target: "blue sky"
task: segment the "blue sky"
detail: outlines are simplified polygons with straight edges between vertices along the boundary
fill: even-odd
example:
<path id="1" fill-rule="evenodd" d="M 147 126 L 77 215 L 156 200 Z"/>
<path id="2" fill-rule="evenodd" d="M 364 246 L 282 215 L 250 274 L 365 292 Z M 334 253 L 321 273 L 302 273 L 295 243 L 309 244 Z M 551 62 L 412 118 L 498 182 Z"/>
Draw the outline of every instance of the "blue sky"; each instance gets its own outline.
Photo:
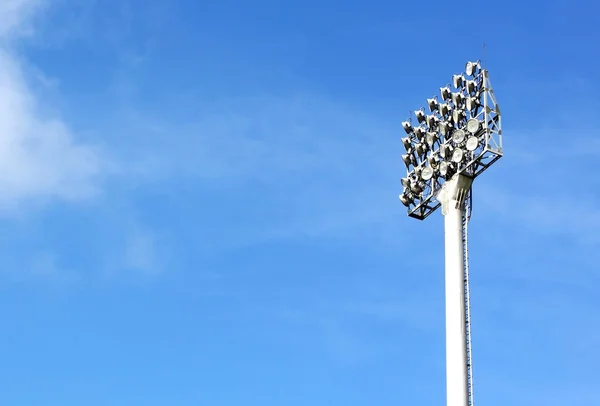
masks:
<path id="1" fill-rule="evenodd" d="M 503 115 L 505 157 L 476 182 L 470 235 L 475 401 L 486 405 L 591 405 L 600 403 L 600 334 L 598 252 L 600 246 L 599 139 L 595 118 L 599 109 L 598 5 L 591 1 L 507 2 L 476 8 L 460 3 L 292 1 L 200 1 L 0 0 L 0 320 L 0 403 L 7 406 L 134 405 L 347 405 L 444 404 L 443 222 L 440 212 L 421 222 L 408 218 L 396 195 L 401 191 L 401 122 L 461 70 L 467 60 L 480 58 L 487 43 L 487 64 Z"/>

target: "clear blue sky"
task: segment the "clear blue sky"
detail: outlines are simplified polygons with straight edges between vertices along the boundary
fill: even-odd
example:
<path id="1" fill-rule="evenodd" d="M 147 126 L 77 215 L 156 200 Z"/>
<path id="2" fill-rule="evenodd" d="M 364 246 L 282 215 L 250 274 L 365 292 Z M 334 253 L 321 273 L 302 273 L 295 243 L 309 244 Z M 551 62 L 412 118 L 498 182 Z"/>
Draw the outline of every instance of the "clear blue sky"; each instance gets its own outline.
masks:
<path id="1" fill-rule="evenodd" d="M 443 232 L 441 212 L 421 222 L 408 218 L 398 198 L 403 168 L 400 123 L 464 67 L 465 61 L 482 57 L 482 42 L 487 44 L 487 64 L 503 115 L 505 157 L 476 182 L 471 238 L 472 299 L 476 403 L 488 406 L 586 406 L 600 404 L 600 268 L 597 257 L 600 246 L 600 139 L 598 118 L 600 18 L 596 1 L 415 2 L 379 1 L 204 1 L 0 0 L 0 403 L 4 406 L 219 406 L 444 405 Z"/>

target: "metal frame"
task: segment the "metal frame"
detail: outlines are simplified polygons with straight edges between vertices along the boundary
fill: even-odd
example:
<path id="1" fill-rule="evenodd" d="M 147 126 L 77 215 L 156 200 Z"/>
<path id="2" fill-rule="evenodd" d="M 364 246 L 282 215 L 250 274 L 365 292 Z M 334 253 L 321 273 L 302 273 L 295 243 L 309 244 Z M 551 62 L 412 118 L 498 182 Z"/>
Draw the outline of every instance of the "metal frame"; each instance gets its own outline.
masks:
<path id="1" fill-rule="evenodd" d="M 477 100 L 479 104 L 472 110 L 465 109 L 465 101 L 456 105 L 452 102 L 445 103 L 449 113 L 443 114 L 438 110 L 431 113 L 435 117 L 434 126 L 420 124 L 418 128 L 426 132 L 436 134 L 439 141 L 430 146 L 426 157 L 420 157 L 415 152 L 418 144 L 422 142 L 413 130 L 408 136 L 410 140 L 410 147 L 407 151 L 411 156 L 413 168 L 407 167 L 407 178 L 417 178 L 421 183 L 422 191 L 413 194 L 414 200 L 407 208 L 408 215 L 419 220 L 423 220 L 440 207 L 437 195 L 444 183 L 457 173 L 461 173 L 472 178 L 480 175 L 503 155 L 502 142 L 501 115 L 490 81 L 488 71 L 480 68 L 476 75 L 469 80 L 476 84 L 476 96 L 462 88 L 454 88 L 457 93 L 461 93 L 465 99 L 471 97 Z M 439 157 L 441 149 L 447 147 L 454 148 L 451 136 L 442 134 L 439 122 L 452 122 L 451 116 L 456 109 L 465 113 L 465 117 L 458 122 L 454 122 L 454 131 L 458 129 L 465 130 L 467 121 L 471 119 L 477 119 L 481 124 L 480 130 L 474 135 L 479 139 L 479 143 L 475 151 L 464 151 L 468 158 L 459 164 L 449 163 L 457 166 L 446 176 L 435 176 L 424 182 L 418 175 L 427 165 L 428 158 L 434 155 Z M 412 120 L 408 119 L 408 123 L 412 124 Z"/>

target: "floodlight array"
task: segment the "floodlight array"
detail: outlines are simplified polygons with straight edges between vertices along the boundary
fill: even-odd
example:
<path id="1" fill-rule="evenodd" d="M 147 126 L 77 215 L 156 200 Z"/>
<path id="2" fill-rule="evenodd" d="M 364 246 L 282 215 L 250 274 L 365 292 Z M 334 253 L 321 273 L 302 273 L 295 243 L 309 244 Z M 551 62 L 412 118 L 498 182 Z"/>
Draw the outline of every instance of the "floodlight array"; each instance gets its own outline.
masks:
<path id="1" fill-rule="evenodd" d="M 401 140 L 406 152 L 402 156 L 402 160 L 407 169 L 407 176 L 401 180 L 403 191 L 399 197 L 401 202 L 407 207 L 409 216 L 424 219 L 441 205 L 436 199 L 437 193 L 445 182 L 458 172 L 474 178 L 502 156 L 502 144 L 500 114 L 489 80 L 487 70 L 483 69 L 478 61 L 466 63 L 465 71 L 452 77 L 452 83 L 440 88 L 440 98 L 435 96 L 427 100 L 427 110 L 423 107 L 414 112 L 415 122 L 410 118 L 401 124 L 406 134 Z"/>

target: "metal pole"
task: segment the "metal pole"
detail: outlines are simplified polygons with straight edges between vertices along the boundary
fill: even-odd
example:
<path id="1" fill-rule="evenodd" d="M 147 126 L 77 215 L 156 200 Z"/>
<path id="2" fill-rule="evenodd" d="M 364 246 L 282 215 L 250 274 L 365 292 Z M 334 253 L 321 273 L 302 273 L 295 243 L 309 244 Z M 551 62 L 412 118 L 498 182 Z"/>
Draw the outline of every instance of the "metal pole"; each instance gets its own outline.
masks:
<path id="1" fill-rule="evenodd" d="M 447 406 L 469 406 L 467 361 L 466 312 L 464 286 L 464 259 L 462 234 L 463 230 L 462 220 L 465 213 L 465 200 L 473 179 L 463 175 L 456 175 L 442 187 L 439 196 L 439 200 L 442 204 L 442 212 L 444 216 L 445 234 L 445 289 L 446 323 L 446 382 Z"/>

